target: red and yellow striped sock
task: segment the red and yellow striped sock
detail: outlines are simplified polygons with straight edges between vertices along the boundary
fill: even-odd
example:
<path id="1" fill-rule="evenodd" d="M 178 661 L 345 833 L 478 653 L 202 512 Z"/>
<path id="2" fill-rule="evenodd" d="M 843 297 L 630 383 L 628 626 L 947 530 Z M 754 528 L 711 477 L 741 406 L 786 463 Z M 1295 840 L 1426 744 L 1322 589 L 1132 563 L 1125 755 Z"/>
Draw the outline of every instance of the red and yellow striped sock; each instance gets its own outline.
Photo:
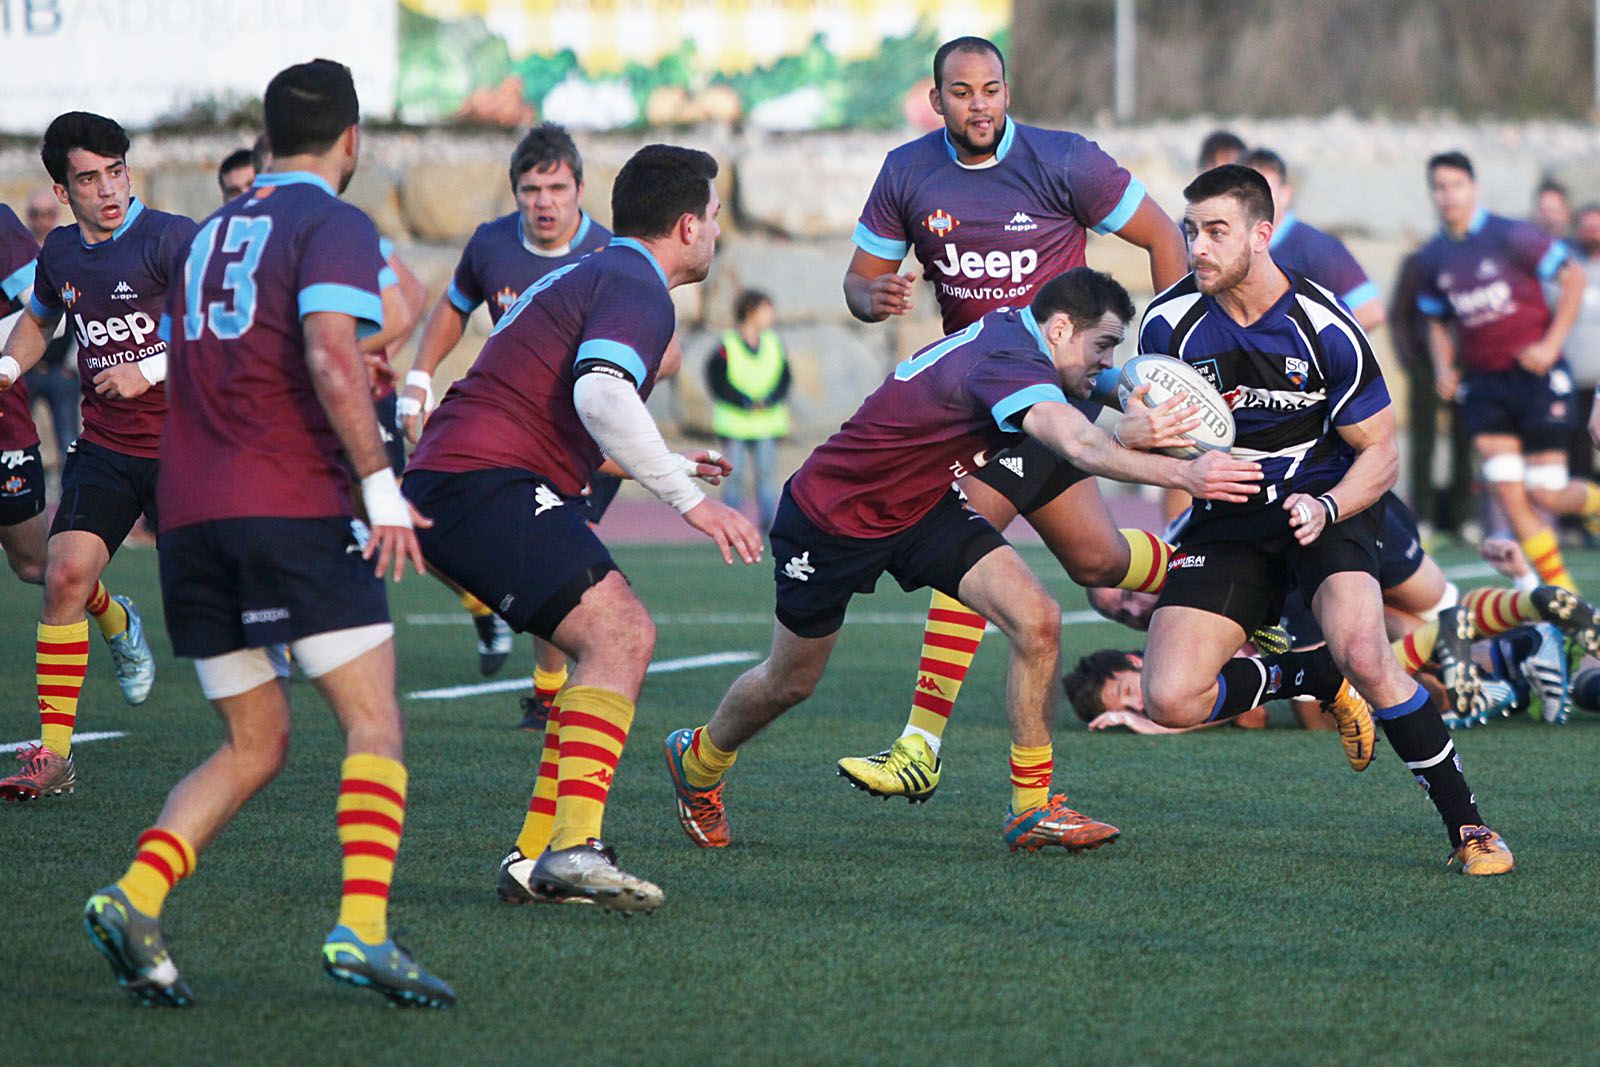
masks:
<path id="1" fill-rule="evenodd" d="M 518 849 L 527 857 L 537 857 L 549 845 L 555 820 L 558 781 L 560 708 L 558 703 L 552 706 L 547 722 L 536 779 L 523 825 L 516 842 Z"/>
<path id="2" fill-rule="evenodd" d="M 926 621 L 918 675 L 906 732 L 915 732 L 925 736 L 936 754 L 954 704 L 985 632 L 986 620 L 954 599 L 934 591 Z"/>
<path id="3" fill-rule="evenodd" d="M 401 762 L 366 752 L 348 755 L 342 766 L 342 778 L 336 810 L 337 831 L 342 851 L 343 884 L 338 923 L 351 929 L 364 943 L 377 944 L 387 940 L 387 907 L 394 866 L 403 832 L 408 771 Z"/>
<path id="4" fill-rule="evenodd" d="M 1146 530 L 1125 528 L 1118 531 L 1128 544 L 1130 555 L 1129 567 L 1124 577 L 1116 583 L 1115 588 L 1143 592 L 1158 592 L 1163 588 L 1173 547 Z"/>
<path id="5" fill-rule="evenodd" d="M 682 761 L 687 783 L 695 789 L 707 789 L 716 785 L 737 759 L 737 751 L 724 752 L 710 740 L 707 726 L 702 726 L 694 730 L 689 746 L 684 752 Z"/>
<path id="6" fill-rule="evenodd" d="M 462 606 L 473 618 L 480 618 L 492 614 L 491 609 L 472 594 L 464 591 L 460 595 L 459 599 Z"/>
<path id="7" fill-rule="evenodd" d="M 109 640 L 127 631 L 129 619 L 126 609 L 119 603 L 112 599 L 107 589 L 102 582 L 98 581 L 86 604 L 87 613 L 94 619 L 104 638 Z"/>
<path id="8" fill-rule="evenodd" d="M 1520 626 L 1543 621 L 1534 604 L 1532 594 L 1503 588 L 1480 588 L 1468 591 L 1461 597 L 1460 610 L 1467 612 L 1478 634 L 1485 637 L 1500 635 Z"/>
<path id="9" fill-rule="evenodd" d="M 550 849 L 557 851 L 583 844 L 591 838 L 600 838 L 606 802 L 635 712 L 634 703 L 620 693 L 589 686 L 568 686 L 561 694 L 557 799 Z"/>
<path id="10" fill-rule="evenodd" d="M 532 681 L 536 699 L 547 704 L 551 704 L 569 678 L 568 668 L 564 664 L 559 671 L 548 671 L 541 667 L 536 666 L 532 676 Z"/>
<path id="11" fill-rule="evenodd" d="M 180 834 L 157 827 L 146 830 L 138 839 L 136 857 L 128 870 L 116 884 L 136 909 L 152 917 L 158 917 L 166 897 L 175 884 L 192 873 L 197 859 L 195 850 Z"/>
<path id="12" fill-rule="evenodd" d="M 1053 745 L 1049 743 L 1035 747 L 1019 746 L 1013 743 L 1010 749 L 1010 778 L 1012 790 L 1011 811 L 1016 814 L 1042 806 L 1048 802 L 1053 773 Z"/>
<path id="13" fill-rule="evenodd" d="M 1432 658 L 1438 635 L 1439 627 L 1438 622 L 1430 622 L 1417 630 L 1395 641 L 1392 647 L 1403 670 L 1408 674 L 1413 674 L 1422 669 Z"/>
<path id="14" fill-rule="evenodd" d="M 1520 542 L 1521 546 L 1534 568 L 1542 584 L 1555 585 L 1575 592 L 1577 587 L 1565 564 L 1555 533 L 1547 527 Z"/>
<path id="15" fill-rule="evenodd" d="M 85 620 L 65 625 L 38 624 L 36 650 L 36 679 L 41 743 L 58 755 L 65 757 L 70 755 L 77 710 L 89 655 L 88 624 Z"/>
<path id="16" fill-rule="evenodd" d="M 1586 517 L 1593 516 L 1600 514 L 1600 486 L 1592 482 L 1574 479 L 1574 482 L 1582 488 L 1584 495 L 1581 514 Z"/>

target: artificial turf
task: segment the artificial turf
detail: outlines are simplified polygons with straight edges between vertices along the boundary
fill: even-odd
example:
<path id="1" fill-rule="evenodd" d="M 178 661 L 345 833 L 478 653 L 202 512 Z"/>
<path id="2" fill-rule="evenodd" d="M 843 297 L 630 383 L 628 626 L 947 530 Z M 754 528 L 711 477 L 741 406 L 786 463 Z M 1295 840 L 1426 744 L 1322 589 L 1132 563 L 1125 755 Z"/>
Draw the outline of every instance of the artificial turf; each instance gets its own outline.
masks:
<path id="1" fill-rule="evenodd" d="M 403 703 L 408 715 L 409 815 L 391 916 L 418 957 L 457 988 L 461 1003 L 448 1013 L 397 1013 L 320 975 L 318 947 L 336 912 L 340 862 L 331 813 L 341 751 L 335 724 L 307 683 L 299 682 L 289 769 L 245 810 L 169 900 L 163 919 L 170 946 L 200 1003 L 185 1013 L 138 1008 L 119 991 L 80 927 L 83 898 L 121 873 L 170 785 L 211 750 L 220 734 L 189 667 L 169 655 L 151 551 L 125 550 L 106 580 L 142 603 L 161 675 L 146 706 L 124 706 L 96 637 L 78 728 L 128 735 L 79 747 L 77 795 L 0 809 L 0 1011 L 16 1054 L 51 1063 L 945 1063 L 1593 1063 L 1600 1055 L 1596 837 L 1600 717 L 1578 711 L 1564 728 L 1507 720 L 1455 736 L 1486 815 L 1517 850 L 1517 873 L 1471 881 L 1444 868 L 1447 845 L 1431 806 L 1387 748 L 1364 775 L 1350 774 L 1333 734 L 1297 731 L 1279 708 L 1270 729 L 1163 738 L 1087 734 L 1063 707 L 1056 740 L 1057 782 L 1084 811 L 1123 828 L 1120 842 L 1087 855 L 1011 855 L 1000 840 L 1007 739 L 1000 702 L 1005 640 L 993 635 L 975 663 L 947 738 L 944 783 L 927 806 L 867 798 L 833 775 L 835 758 L 884 748 L 903 723 L 927 599 L 884 582 L 877 597 L 859 599 L 819 692 L 744 751 L 726 787 L 735 847 L 712 853 L 693 848 L 677 826 L 659 744 L 669 729 L 704 722 L 740 665 L 685 670 L 651 677 L 613 791 L 605 832 L 627 869 L 661 883 L 668 901 L 656 915 L 628 920 L 586 909 L 501 906 L 493 893 L 495 867 L 521 824 L 538 738 L 516 731 L 516 693 Z M 767 647 L 771 566 L 725 569 L 709 547 L 619 547 L 618 557 L 660 622 L 657 660 Z M 439 585 L 411 577 L 390 592 L 398 630 L 401 693 L 478 681 L 470 627 L 406 621 L 460 611 Z M 0 741 L 34 737 L 32 641 L 37 594 L 12 582 L 0 600 Z M 1068 626 L 1063 659 L 1137 638 L 1106 623 Z M 1027 552 L 1069 612 L 1084 602 L 1039 550 Z M 1600 590 L 1600 561 L 1574 554 L 1579 579 Z M 532 665 L 525 638 L 502 677 Z"/>

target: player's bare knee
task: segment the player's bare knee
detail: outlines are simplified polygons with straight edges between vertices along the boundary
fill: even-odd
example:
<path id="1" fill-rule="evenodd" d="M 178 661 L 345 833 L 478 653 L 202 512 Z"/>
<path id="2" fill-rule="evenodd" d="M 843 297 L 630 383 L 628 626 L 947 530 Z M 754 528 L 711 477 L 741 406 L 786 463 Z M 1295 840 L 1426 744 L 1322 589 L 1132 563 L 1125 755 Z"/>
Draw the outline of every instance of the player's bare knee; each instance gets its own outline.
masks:
<path id="1" fill-rule="evenodd" d="M 42 585 L 45 580 L 45 562 L 41 559 L 17 553 L 7 556 L 8 562 L 15 576 L 24 583 L 36 585 Z"/>
<path id="2" fill-rule="evenodd" d="M 80 608 L 86 600 L 99 576 L 99 568 L 94 562 L 69 554 L 50 558 L 44 572 L 45 598 L 47 609 L 55 607 L 66 608 L 75 604 Z"/>
<path id="3" fill-rule="evenodd" d="M 1330 651 L 1341 671 L 1358 689 L 1364 689 L 1382 681 L 1394 666 L 1393 654 L 1387 643 L 1378 636 L 1363 633 L 1343 635 L 1345 640 L 1330 641 Z"/>
<path id="4" fill-rule="evenodd" d="M 790 671 L 779 673 L 768 670 L 767 675 L 767 688 L 770 698 L 781 707 L 785 709 L 794 707 L 809 699 L 815 690 L 818 677 L 812 673 Z"/>

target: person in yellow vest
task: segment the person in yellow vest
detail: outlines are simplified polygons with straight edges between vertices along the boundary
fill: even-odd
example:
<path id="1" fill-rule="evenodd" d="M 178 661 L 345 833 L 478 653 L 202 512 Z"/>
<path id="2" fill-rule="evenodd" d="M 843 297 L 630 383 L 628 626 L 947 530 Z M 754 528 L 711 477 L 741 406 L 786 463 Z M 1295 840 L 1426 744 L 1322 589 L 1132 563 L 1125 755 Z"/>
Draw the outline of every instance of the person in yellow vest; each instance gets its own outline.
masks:
<path id="1" fill-rule="evenodd" d="M 741 292 L 735 304 L 736 327 L 725 332 L 706 366 L 707 382 L 713 401 L 713 430 L 721 439 L 723 452 L 734 465 L 734 474 L 724 481 L 724 503 L 739 510 L 744 502 L 744 471 L 751 473 L 763 530 L 770 527 L 777 506 L 779 485 L 775 475 L 777 441 L 790 433 L 790 419 L 786 400 L 792 379 L 781 341 L 774 330 L 775 310 L 771 297 L 754 289 Z"/>

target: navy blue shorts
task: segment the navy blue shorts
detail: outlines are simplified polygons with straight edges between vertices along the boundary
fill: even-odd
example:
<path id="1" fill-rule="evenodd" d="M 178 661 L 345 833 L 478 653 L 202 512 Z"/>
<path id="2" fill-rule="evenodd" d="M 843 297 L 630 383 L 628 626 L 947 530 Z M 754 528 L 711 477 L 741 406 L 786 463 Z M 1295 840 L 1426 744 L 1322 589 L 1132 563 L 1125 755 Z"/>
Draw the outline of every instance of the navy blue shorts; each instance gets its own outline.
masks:
<path id="1" fill-rule="evenodd" d="M 594 525 L 599 523 L 620 489 L 623 479 L 604 474 L 596 474 L 590 479 L 589 492 L 582 497 L 586 520 Z"/>
<path id="2" fill-rule="evenodd" d="M 1383 510 L 1384 521 L 1379 548 L 1378 582 L 1384 591 L 1395 588 L 1414 575 L 1420 568 L 1427 555 L 1422 549 L 1414 515 L 1408 506 L 1393 493 L 1389 491 L 1374 508 Z M 1282 624 L 1292 637 L 1294 648 L 1322 643 L 1324 637 L 1310 609 L 1309 600 L 1296 588 L 1286 596 L 1282 614 Z"/>
<path id="3" fill-rule="evenodd" d="M 769 534 L 776 578 L 776 617 L 787 629 L 804 638 L 828 637 L 842 626 L 849 601 L 856 593 L 870 593 L 886 571 L 908 592 L 928 586 L 957 599 L 960 581 L 984 555 L 1008 545 L 1003 536 L 978 514 L 966 508 L 954 492 L 947 494 L 934 509 L 905 531 L 875 540 L 831 535 L 814 525 L 794 501 L 786 484 Z"/>
<path id="4" fill-rule="evenodd" d="M 44 474 L 39 444 L 23 449 L 0 452 L 0 527 L 13 526 L 29 520 L 43 511 L 45 504 L 45 491 Z"/>
<path id="5" fill-rule="evenodd" d="M 972 477 L 997 491 L 1010 502 L 1020 515 L 1027 516 L 1048 504 L 1089 475 L 1072 464 L 1058 457 L 1039 441 L 1030 437 L 990 458 L 985 465 L 972 473 Z"/>
<path id="6" fill-rule="evenodd" d="M 381 439 L 389 466 L 397 478 L 403 475 L 406 464 L 406 449 L 404 433 L 396 427 L 397 394 L 392 393 L 374 401 L 374 408 L 380 432 Z"/>
<path id="7" fill-rule="evenodd" d="M 584 593 L 617 568 L 608 551 L 589 527 L 582 496 L 561 497 L 546 478 L 526 470 L 498 469 L 456 473 L 411 469 L 404 478 L 403 493 L 434 526 L 416 531 L 427 563 L 489 606 L 514 629 L 548 640 L 565 617 L 577 606 Z"/>
<path id="8" fill-rule="evenodd" d="M 1513 435 L 1519 439 L 1524 453 L 1559 451 L 1565 453 L 1577 429 L 1577 405 L 1572 378 L 1566 361 L 1562 358 L 1546 375 L 1535 375 L 1519 367 L 1505 371 L 1469 374 L 1464 377 L 1457 399 L 1465 432 L 1470 436 L 1485 434 Z"/>
<path id="9" fill-rule="evenodd" d="M 50 531 L 51 536 L 71 529 L 94 533 L 103 540 L 113 555 L 143 513 L 152 529 L 158 529 L 156 495 L 159 465 L 157 460 L 130 456 L 80 438 L 72 447 L 62 469 L 62 497 Z"/>
<path id="10" fill-rule="evenodd" d="M 374 573 L 374 563 L 360 556 L 367 530 L 359 521 L 344 517 L 318 518 L 240 518 L 197 523 L 162 533 L 159 538 L 160 576 L 167 626 L 176 656 L 207 658 L 243 649 L 288 643 L 312 635 L 390 621 L 383 582 Z"/>

